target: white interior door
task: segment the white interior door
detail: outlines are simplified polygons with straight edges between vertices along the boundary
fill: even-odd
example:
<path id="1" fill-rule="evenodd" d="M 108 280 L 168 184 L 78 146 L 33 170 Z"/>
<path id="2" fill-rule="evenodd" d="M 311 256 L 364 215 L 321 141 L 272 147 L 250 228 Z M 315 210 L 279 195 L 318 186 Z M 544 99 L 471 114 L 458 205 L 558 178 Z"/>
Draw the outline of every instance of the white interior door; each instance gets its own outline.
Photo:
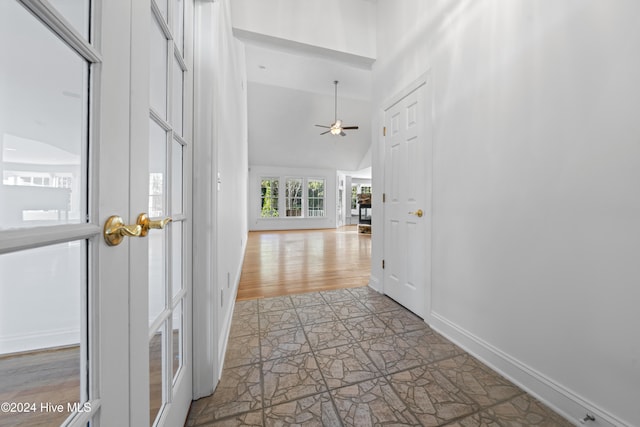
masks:
<path id="1" fill-rule="evenodd" d="M 189 271 L 190 225 L 191 104 L 190 33 L 191 3 L 180 0 L 148 1 L 118 0 L 7 0 L 0 2 L 0 30 L 3 58 L 0 77 L 0 285 L 0 401 L 9 403 L 0 413 L 0 426 L 27 425 L 113 426 L 182 425 L 191 401 L 190 280 Z M 124 237 L 116 247 L 106 244 L 102 226 L 111 215 L 121 215 L 129 234 L 136 235 L 144 228 L 136 224 L 139 213 L 148 212 L 153 220 L 172 217 L 164 229 L 151 229 L 146 237 Z M 154 105 L 160 84 L 163 108 Z M 155 25 L 160 27 L 161 39 L 157 37 Z"/>
<path id="2" fill-rule="evenodd" d="M 135 243 L 139 248 L 138 255 L 147 258 L 135 264 L 133 275 L 148 283 L 146 291 L 139 288 L 137 298 L 145 302 L 146 308 L 134 314 L 140 329 L 134 332 L 133 346 L 141 346 L 133 350 L 134 364 L 149 376 L 143 380 L 143 374 L 137 379 L 136 384 L 146 384 L 146 390 L 140 390 L 139 396 L 146 392 L 149 399 L 149 425 L 176 426 L 184 423 L 191 401 L 192 392 L 191 323 L 190 253 L 191 241 L 190 207 L 191 193 L 190 188 L 192 120 L 191 116 L 192 82 L 191 37 L 193 2 L 181 0 L 153 0 L 140 7 L 141 25 L 133 30 L 133 50 L 148 63 L 148 67 L 140 63 L 140 84 L 148 86 L 149 97 L 139 99 L 141 119 L 136 121 L 134 132 L 139 131 L 140 139 L 148 142 L 132 149 L 132 173 L 143 185 L 137 190 L 132 214 L 146 213 L 152 226 L 165 228 L 151 229 L 146 239 Z M 145 413 L 141 412 L 133 417 L 143 425 Z"/>
<path id="3" fill-rule="evenodd" d="M 107 211 L 127 211 L 128 199 L 119 189 L 128 187 L 129 117 L 128 113 L 129 51 L 128 31 L 122 31 L 105 43 L 95 24 L 128 22 L 129 10 L 124 2 L 114 2 L 103 10 L 87 1 L 26 1 L 9 0 L 0 2 L 0 36 L 3 60 L 0 69 L 0 254 L 0 401 L 7 402 L 0 413 L 0 425 L 98 425 L 104 415 L 104 425 L 127 425 L 129 414 L 128 373 L 128 245 L 117 251 L 108 251 L 102 238 L 101 223 Z M 110 66 L 124 60 L 123 71 Z M 107 415 L 118 407 L 123 408 L 113 418 Z M 108 162 L 124 152 L 120 163 Z M 103 86 L 115 87 L 115 91 L 104 93 Z"/>
<path id="4" fill-rule="evenodd" d="M 424 319 L 428 314 L 430 292 L 431 204 L 431 191 L 432 145 L 431 128 L 430 83 L 424 79 L 395 99 L 385 111 L 385 166 L 384 191 L 385 195 L 384 214 L 384 292 L 389 296 Z"/>

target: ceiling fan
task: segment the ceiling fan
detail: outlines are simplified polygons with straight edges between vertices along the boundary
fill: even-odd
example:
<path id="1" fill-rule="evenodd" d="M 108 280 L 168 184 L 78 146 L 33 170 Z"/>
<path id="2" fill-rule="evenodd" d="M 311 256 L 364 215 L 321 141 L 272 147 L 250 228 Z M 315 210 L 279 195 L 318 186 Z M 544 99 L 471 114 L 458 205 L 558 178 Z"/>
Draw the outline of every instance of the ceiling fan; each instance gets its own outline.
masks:
<path id="1" fill-rule="evenodd" d="M 320 134 L 321 135 L 329 133 L 333 135 L 347 136 L 344 130 L 356 130 L 360 127 L 356 126 L 343 126 L 342 121 L 337 119 L 337 89 L 338 81 L 336 80 L 334 81 L 335 89 L 335 116 L 334 123 L 330 126 L 319 125 L 317 124 L 314 126 L 330 129 Z"/>

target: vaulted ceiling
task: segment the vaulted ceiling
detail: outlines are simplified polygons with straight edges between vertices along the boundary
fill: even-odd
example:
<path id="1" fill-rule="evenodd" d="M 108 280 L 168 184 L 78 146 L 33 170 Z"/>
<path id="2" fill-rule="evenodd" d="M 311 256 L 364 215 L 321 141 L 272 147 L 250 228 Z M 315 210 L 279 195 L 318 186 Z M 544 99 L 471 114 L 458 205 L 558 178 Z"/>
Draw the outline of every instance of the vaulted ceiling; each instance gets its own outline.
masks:
<path id="1" fill-rule="evenodd" d="M 248 88 L 249 134 L 249 163 L 257 165 L 318 167 L 354 171 L 371 166 L 367 156 L 371 143 L 371 104 L 372 84 L 371 67 L 375 60 L 375 3 L 367 0 L 351 0 L 316 2 L 319 10 L 307 7 L 296 11 L 295 0 L 235 0 L 232 4 L 234 34 L 245 46 Z M 334 122 L 334 80 L 338 80 L 338 117 L 347 125 L 358 125 L 360 130 L 347 131 L 347 136 L 319 135 L 324 130 L 313 125 L 317 124 L 330 125 Z M 335 20 L 326 20 L 321 13 L 333 13 L 337 13 Z"/>

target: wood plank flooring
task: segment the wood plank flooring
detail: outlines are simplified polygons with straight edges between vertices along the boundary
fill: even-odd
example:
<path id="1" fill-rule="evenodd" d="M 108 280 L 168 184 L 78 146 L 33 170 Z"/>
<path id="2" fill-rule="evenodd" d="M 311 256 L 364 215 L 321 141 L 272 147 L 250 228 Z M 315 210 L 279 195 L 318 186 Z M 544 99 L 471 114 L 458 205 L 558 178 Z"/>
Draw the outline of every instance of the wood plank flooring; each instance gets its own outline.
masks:
<path id="1" fill-rule="evenodd" d="M 298 293 L 364 286 L 368 285 L 370 274 L 371 236 L 358 233 L 357 226 L 347 226 L 336 229 L 281 231 L 264 231 L 250 232 L 237 296 L 237 300 L 243 300 L 288 295 Z"/>
<path id="2" fill-rule="evenodd" d="M 0 427 L 29 426 L 59 426 L 69 415 L 67 404 L 80 401 L 80 349 L 78 345 L 70 347 L 44 350 L 5 356 L 0 356 L 0 402 L 13 402 L 23 407 L 27 406 L 27 410 L 11 412 L 0 412 Z M 48 403 L 55 405 L 63 405 L 64 411 L 47 411 L 42 409 L 41 404 Z"/>

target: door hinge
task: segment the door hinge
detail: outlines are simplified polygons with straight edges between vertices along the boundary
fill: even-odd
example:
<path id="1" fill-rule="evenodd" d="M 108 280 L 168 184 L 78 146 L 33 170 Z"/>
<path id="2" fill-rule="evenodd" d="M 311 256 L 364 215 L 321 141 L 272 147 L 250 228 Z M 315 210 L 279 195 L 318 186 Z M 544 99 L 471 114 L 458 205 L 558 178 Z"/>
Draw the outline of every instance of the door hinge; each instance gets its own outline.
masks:
<path id="1" fill-rule="evenodd" d="M 386 136 L 386 127 L 383 127 L 383 136 Z"/>
<path id="2" fill-rule="evenodd" d="M 385 203 L 386 201 L 386 193 L 383 193 L 382 198 L 382 202 Z"/>
<path id="3" fill-rule="evenodd" d="M 385 261 L 383 258 L 382 263 L 382 269 L 385 269 Z"/>

